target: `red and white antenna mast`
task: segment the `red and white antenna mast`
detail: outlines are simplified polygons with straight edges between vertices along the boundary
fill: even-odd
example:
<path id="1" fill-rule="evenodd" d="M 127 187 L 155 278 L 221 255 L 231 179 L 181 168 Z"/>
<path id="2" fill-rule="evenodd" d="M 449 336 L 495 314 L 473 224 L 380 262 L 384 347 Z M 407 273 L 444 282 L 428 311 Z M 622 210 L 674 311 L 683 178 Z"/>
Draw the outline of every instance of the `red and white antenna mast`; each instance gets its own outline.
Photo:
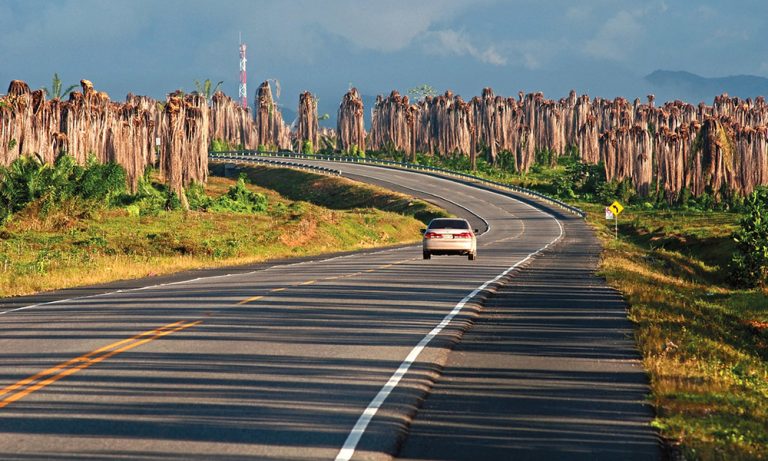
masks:
<path id="1" fill-rule="evenodd" d="M 240 42 L 239 46 L 240 60 L 239 62 L 240 66 L 240 74 L 239 95 L 242 107 L 244 108 L 248 108 L 247 90 L 247 84 L 246 65 L 247 61 L 246 54 L 246 44 L 242 42 L 242 37 L 240 33 Z"/>

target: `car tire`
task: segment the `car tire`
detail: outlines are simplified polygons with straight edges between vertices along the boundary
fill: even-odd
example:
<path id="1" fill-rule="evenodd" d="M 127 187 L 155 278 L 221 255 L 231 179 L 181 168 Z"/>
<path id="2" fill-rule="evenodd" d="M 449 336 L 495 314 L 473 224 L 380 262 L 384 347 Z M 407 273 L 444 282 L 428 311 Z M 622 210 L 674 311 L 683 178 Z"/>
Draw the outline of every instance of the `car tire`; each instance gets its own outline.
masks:
<path id="1" fill-rule="evenodd" d="M 468 260 L 476 260 L 477 258 L 477 257 L 476 253 L 470 253 L 468 256 Z"/>
<path id="2" fill-rule="evenodd" d="M 423 258 L 424 260 L 428 260 L 431 259 L 431 255 L 430 252 L 426 251 L 424 251 L 423 254 Z"/>

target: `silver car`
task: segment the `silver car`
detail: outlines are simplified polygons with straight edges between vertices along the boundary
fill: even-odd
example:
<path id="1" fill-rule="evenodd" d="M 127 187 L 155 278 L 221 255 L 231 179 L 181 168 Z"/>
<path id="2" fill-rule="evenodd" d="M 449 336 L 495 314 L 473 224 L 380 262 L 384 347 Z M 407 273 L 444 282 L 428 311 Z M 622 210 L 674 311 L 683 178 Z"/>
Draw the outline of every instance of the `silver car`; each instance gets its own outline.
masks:
<path id="1" fill-rule="evenodd" d="M 423 235 L 423 259 L 431 259 L 431 255 L 443 255 L 452 254 L 467 255 L 469 260 L 475 260 L 477 256 L 476 241 L 477 228 L 473 230 L 467 220 L 458 218 L 436 218 L 431 221 L 426 229 L 422 229 Z"/>

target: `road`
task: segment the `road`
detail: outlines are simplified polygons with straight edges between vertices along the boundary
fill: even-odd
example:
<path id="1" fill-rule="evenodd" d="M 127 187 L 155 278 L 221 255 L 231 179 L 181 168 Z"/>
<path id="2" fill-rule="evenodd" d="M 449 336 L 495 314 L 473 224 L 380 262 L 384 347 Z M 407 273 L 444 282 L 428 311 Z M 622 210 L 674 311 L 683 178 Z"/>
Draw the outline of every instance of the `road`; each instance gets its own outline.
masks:
<path id="1" fill-rule="evenodd" d="M 563 243 L 565 228 L 558 218 L 516 200 L 486 190 L 418 174 L 358 165 L 343 165 L 344 173 L 382 184 L 392 183 L 435 201 L 450 200 L 456 212 L 489 229 L 478 239 L 478 261 L 457 257 L 437 257 L 425 262 L 418 246 L 358 253 L 295 263 L 285 262 L 192 279 L 114 290 L 93 288 L 88 296 L 38 305 L 29 298 L 30 308 L 12 304 L 0 310 L 0 459 L 39 459 L 390 459 L 403 445 L 410 424 L 449 357 L 449 351 L 480 312 L 478 301 L 505 275 L 534 260 L 538 254 Z"/>

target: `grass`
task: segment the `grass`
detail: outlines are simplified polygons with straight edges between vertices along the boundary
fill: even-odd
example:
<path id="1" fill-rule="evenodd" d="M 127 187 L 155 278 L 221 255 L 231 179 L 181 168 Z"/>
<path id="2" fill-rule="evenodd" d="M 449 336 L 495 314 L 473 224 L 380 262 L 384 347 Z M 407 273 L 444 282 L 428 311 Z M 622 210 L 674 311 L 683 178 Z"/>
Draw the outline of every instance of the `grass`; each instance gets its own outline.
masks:
<path id="1" fill-rule="evenodd" d="M 719 460 L 768 459 L 768 292 L 760 290 L 736 290 L 726 283 L 727 264 L 736 247 L 729 236 L 738 226 L 739 214 L 719 212 L 682 212 L 628 209 L 620 216 L 618 241 L 613 238 L 613 227 L 604 220 L 602 205 L 579 203 L 589 213 L 588 220 L 597 230 L 605 245 L 601 269 L 609 284 L 621 290 L 630 305 L 629 317 L 636 325 L 636 336 L 651 383 L 652 400 L 658 414 L 653 423 L 675 452 L 684 459 Z"/>
<path id="2" fill-rule="evenodd" d="M 64 201 L 53 211 L 41 214 L 34 203 L 0 227 L 0 297 L 15 296 L 56 289 L 107 282 L 113 280 L 154 276 L 189 269 L 244 264 L 291 256 L 303 256 L 419 241 L 423 223 L 412 216 L 441 215 L 442 211 L 424 202 L 337 178 L 302 173 L 292 179 L 297 183 L 314 183 L 303 190 L 307 197 L 320 194 L 315 188 L 341 188 L 349 202 L 345 207 L 340 198 L 335 210 L 304 201 L 294 194 L 295 199 L 289 199 L 270 189 L 249 185 L 249 190 L 267 195 L 269 206 L 265 213 L 245 214 L 221 212 L 165 211 L 156 216 L 135 216 L 125 209 L 92 208 L 77 200 Z M 212 176 L 205 192 L 212 197 L 222 196 L 235 182 L 231 180 Z M 293 174 L 280 169 L 267 173 L 279 177 Z"/>
<path id="3" fill-rule="evenodd" d="M 263 187 L 271 189 L 290 199 L 306 201 L 324 207 L 332 209 L 366 208 L 371 207 L 413 217 L 425 223 L 436 217 L 446 216 L 444 211 L 426 202 L 414 199 L 409 196 L 371 185 L 361 188 L 359 183 L 343 178 L 324 176 L 291 169 L 251 166 L 242 168 L 250 181 Z M 212 171 L 219 172 L 223 167 L 219 164 L 212 166 Z"/>

